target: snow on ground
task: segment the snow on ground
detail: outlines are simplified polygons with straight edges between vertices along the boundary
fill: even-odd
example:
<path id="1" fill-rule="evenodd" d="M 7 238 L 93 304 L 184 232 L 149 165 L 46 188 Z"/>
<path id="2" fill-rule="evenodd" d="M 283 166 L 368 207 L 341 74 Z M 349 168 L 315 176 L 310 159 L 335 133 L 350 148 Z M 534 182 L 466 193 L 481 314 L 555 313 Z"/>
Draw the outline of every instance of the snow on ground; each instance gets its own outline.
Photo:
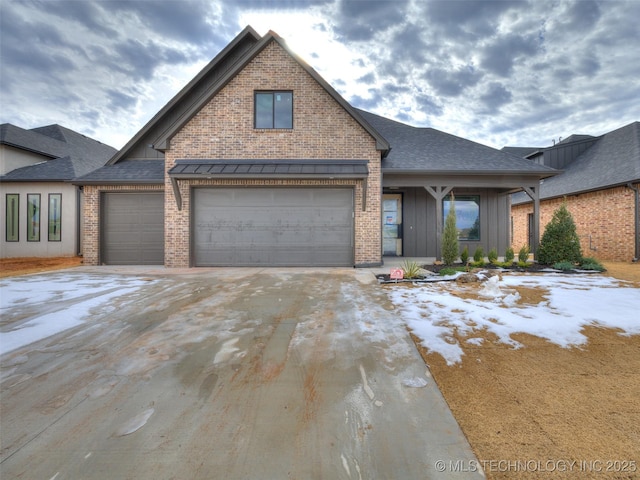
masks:
<path id="1" fill-rule="evenodd" d="M 476 345 L 482 344 L 482 338 L 474 335 L 481 330 L 494 333 L 500 341 L 519 349 L 522 345 L 510 336 L 515 333 L 526 333 L 541 337 L 562 347 L 581 345 L 587 342 L 587 337 L 581 333 L 583 327 L 590 325 L 621 329 L 625 335 L 640 334 L 640 290 L 629 283 L 598 275 L 555 275 L 507 274 L 501 279 L 494 277 L 480 287 L 476 298 L 455 295 L 466 290 L 454 282 L 426 283 L 418 287 L 396 286 L 388 290 L 390 298 L 413 332 L 428 350 L 441 354 L 450 365 L 460 362 L 464 351 L 453 334 L 457 333 L 466 338 L 465 343 Z M 522 300 L 517 288 L 537 288 L 543 293 L 542 300 L 535 305 Z"/>
<path id="2" fill-rule="evenodd" d="M 107 302 L 122 295 L 134 292 L 149 282 L 139 278 L 129 278 L 89 275 L 52 274 L 45 276 L 22 277 L 0 280 L 0 355 L 51 336 L 84 323 L 98 308 L 104 313 Z M 40 315 L 29 315 L 25 308 L 35 306 L 48 312 Z M 76 299 L 72 304 L 67 302 Z"/>

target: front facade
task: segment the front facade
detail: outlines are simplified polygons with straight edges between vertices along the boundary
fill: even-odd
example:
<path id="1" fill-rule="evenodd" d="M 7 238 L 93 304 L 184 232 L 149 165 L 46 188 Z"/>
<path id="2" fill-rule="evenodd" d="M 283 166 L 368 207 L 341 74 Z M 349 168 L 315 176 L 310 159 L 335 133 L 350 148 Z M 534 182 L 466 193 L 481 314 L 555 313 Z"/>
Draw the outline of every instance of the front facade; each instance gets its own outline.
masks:
<path id="1" fill-rule="evenodd" d="M 640 255 L 640 123 L 635 122 L 598 137 L 575 135 L 550 147 L 524 149 L 520 152 L 530 161 L 540 164 L 547 164 L 563 170 L 558 176 L 544 181 L 540 189 L 540 222 L 544 227 L 551 221 L 554 211 L 564 202 L 574 220 L 584 256 L 596 258 L 603 261 L 622 261 L 637 260 Z M 530 245 L 534 237 L 531 226 L 534 205 L 521 195 L 515 195 L 511 211 L 513 226 L 513 244 L 516 249 L 523 245 Z"/>
<path id="2" fill-rule="evenodd" d="M 85 189 L 84 262 L 90 264 L 162 264 L 168 267 L 213 266 L 380 266 L 384 255 L 438 257 L 443 218 L 451 193 L 476 213 L 478 227 L 462 229 L 470 244 L 502 249 L 510 244 L 508 193 L 527 187 L 534 196 L 541 177 L 552 175 L 552 170 L 468 141 L 428 129 L 417 129 L 353 108 L 273 32 L 261 37 L 248 26 L 146 125 L 106 166 L 74 181 Z M 406 133 L 415 138 L 403 143 Z"/>

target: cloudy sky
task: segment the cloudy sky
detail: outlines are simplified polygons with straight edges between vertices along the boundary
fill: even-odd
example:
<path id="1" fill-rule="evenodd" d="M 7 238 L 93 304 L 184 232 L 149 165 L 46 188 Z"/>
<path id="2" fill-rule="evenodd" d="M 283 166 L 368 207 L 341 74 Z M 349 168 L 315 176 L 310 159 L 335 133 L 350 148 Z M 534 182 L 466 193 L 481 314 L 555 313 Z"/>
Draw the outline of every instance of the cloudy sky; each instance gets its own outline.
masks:
<path id="1" fill-rule="evenodd" d="M 0 0 L 0 123 L 8 122 L 27 129 L 56 122 L 118 148 L 124 144 L 247 24 L 262 35 L 273 29 L 355 107 L 417 126 L 428 126 L 493 146 L 547 146 L 574 133 L 599 135 L 640 119 L 640 0 L 531 0 L 527 1 L 485 0 L 98 0 Z"/>

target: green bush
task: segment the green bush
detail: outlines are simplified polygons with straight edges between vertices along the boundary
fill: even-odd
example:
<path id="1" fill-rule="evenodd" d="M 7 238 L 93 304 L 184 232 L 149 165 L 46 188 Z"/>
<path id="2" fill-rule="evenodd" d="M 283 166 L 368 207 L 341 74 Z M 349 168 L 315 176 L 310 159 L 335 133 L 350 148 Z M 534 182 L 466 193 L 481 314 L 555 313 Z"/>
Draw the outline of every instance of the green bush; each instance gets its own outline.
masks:
<path id="1" fill-rule="evenodd" d="M 548 264 L 555 264 L 561 262 L 567 262 L 575 264 L 580 263 L 582 256 L 579 238 L 576 231 L 576 227 L 573 219 L 564 202 L 554 213 L 552 219 L 546 227 L 536 254 L 536 258 L 539 263 Z"/>
<path id="2" fill-rule="evenodd" d="M 575 264 L 570 262 L 562 261 L 564 262 L 558 262 L 554 264 L 553 263 L 553 268 L 559 270 L 565 271 L 569 271 L 575 269 Z"/>
<path id="3" fill-rule="evenodd" d="M 405 260 L 400 268 L 403 270 L 403 276 L 408 279 L 412 279 L 420 277 L 420 273 L 421 267 L 417 262 Z"/>
<path id="4" fill-rule="evenodd" d="M 523 245 L 520 249 L 518 255 L 518 263 L 527 263 L 529 258 L 530 253 L 530 249 L 528 245 Z"/>
<path id="5" fill-rule="evenodd" d="M 512 247 L 510 247 L 506 249 L 506 250 L 504 258 L 504 262 L 505 266 L 510 266 L 514 261 L 515 255 L 514 251 Z"/>
<path id="6" fill-rule="evenodd" d="M 438 273 L 440 276 L 444 276 L 453 275 L 458 272 L 465 271 L 465 267 L 446 267 L 441 269 Z"/>
<path id="7" fill-rule="evenodd" d="M 531 265 L 529 262 L 520 260 L 517 263 L 518 267 L 523 268 L 527 268 L 531 266 Z"/>
<path id="8" fill-rule="evenodd" d="M 463 265 L 465 265 L 468 263 L 469 259 L 469 255 L 468 246 L 465 246 L 461 254 L 460 253 L 460 258 Z"/>
<path id="9" fill-rule="evenodd" d="M 590 270 L 597 271 L 601 272 L 605 270 L 604 266 L 596 259 L 591 257 L 586 257 L 581 260 L 580 264 L 580 268 L 584 270 Z"/>
<path id="10" fill-rule="evenodd" d="M 458 241 L 458 236 L 454 197 L 452 193 L 451 195 L 450 208 L 445 221 L 444 229 L 442 239 L 442 257 L 444 265 L 452 265 L 458 257 L 459 248 Z"/>
<path id="11" fill-rule="evenodd" d="M 497 264 L 498 258 L 498 256 L 497 249 L 494 248 L 490 250 L 488 254 L 488 259 L 491 264 Z"/>
<path id="12" fill-rule="evenodd" d="M 474 262 L 478 263 L 482 262 L 483 264 L 484 260 L 484 252 L 482 247 L 477 247 L 474 253 L 473 258 L 474 258 Z"/>

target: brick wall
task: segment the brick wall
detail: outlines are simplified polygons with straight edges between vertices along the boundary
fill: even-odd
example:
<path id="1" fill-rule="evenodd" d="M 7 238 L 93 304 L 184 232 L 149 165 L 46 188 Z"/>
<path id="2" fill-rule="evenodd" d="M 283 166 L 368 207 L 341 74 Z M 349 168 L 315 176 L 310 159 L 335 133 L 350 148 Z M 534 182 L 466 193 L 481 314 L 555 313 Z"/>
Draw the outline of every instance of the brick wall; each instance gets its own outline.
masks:
<path id="1" fill-rule="evenodd" d="M 578 235 L 580 236 L 582 252 L 584 256 L 594 257 L 602 261 L 629 261 L 635 256 L 634 192 L 630 189 L 623 186 L 599 191 L 566 197 L 567 207 L 575 222 Z M 512 206 L 512 212 L 514 236 L 512 246 L 517 251 L 524 244 L 528 243 L 527 239 L 528 231 L 527 214 L 533 213 L 533 204 Z M 559 198 L 541 202 L 540 214 L 541 236 L 544 232 L 544 228 L 552 218 L 554 212 L 565 199 Z"/>
<path id="2" fill-rule="evenodd" d="M 169 176 L 165 176 L 165 264 L 170 267 L 187 267 L 190 260 L 189 229 L 190 217 L 190 187 L 205 185 L 271 185 L 294 186 L 354 185 L 355 191 L 355 264 L 379 263 L 381 259 L 381 228 L 380 223 L 381 181 L 380 154 L 375 148 L 375 140 L 294 60 L 276 42 L 272 42 L 235 77 L 170 140 L 170 149 L 165 152 L 166 172 L 172 167 L 177 159 L 363 159 L 369 162 L 369 173 L 367 187 L 366 210 L 362 209 L 362 181 L 348 180 L 196 180 L 179 182 L 183 202 L 182 210 L 178 211 Z M 294 125 L 292 130 L 254 130 L 254 90 L 293 90 Z"/>
<path id="3" fill-rule="evenodd" d="M 83 241 L 83 263 L 87 265 L 98 265 L 100 261 L 100 224 L 101 192 L 134 192 L 163 191 L 163 185 L 137 185 L 115 186 L 101 186 L 87 185 L 83 187 L 83 215 L 81 228 Z"/>

